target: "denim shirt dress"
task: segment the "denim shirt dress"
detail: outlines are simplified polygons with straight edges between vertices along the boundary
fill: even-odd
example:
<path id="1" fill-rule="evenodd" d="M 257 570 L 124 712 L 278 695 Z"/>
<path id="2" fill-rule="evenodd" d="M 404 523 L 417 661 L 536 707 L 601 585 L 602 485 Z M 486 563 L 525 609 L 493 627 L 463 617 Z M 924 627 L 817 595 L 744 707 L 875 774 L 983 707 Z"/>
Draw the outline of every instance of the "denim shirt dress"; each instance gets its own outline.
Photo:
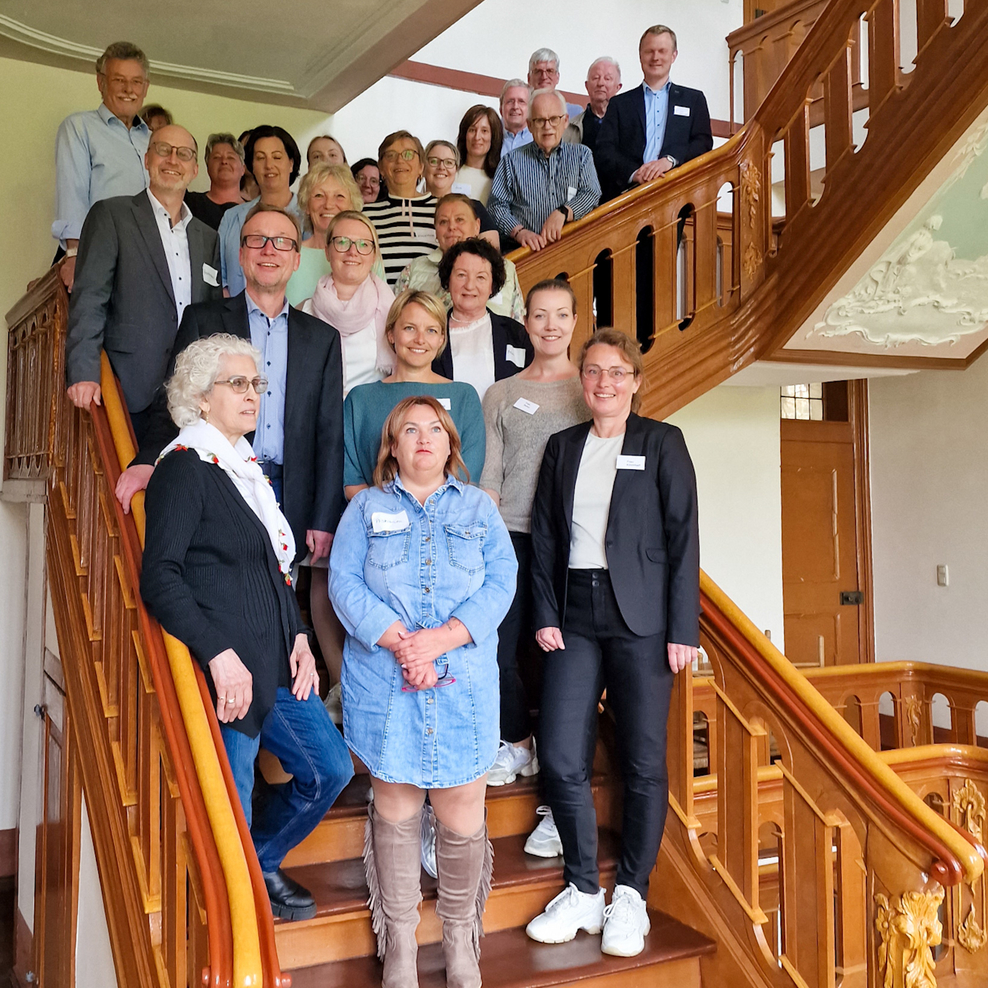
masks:
<path id="1" fill-rule="evenodd" d="M 451 477 L 422 504 L 404 489 L 399 477 L 382 488 L 372 487 L 358 493 L 346 509 L 332 543 L 329 594 L 346 631 L 342 676 L 344 740 L 377 779 L 428 788 L 446 788 L 466 784 L 484 775 L 493 763 L 499 744 L 499 684 L 497 660 L 497 629 L 514 596 L 517 565 L 510 539 L 496 506 L 486 493 Z M 436 660 L 439 674 L 446 663 L 455 684 L 412 692 L 401 690 L 406 683 L 392 651 L 375 644 L 397 619 L 410 630 L 438 627 L 453 616 L 462 621 L 473 640 Z"/>

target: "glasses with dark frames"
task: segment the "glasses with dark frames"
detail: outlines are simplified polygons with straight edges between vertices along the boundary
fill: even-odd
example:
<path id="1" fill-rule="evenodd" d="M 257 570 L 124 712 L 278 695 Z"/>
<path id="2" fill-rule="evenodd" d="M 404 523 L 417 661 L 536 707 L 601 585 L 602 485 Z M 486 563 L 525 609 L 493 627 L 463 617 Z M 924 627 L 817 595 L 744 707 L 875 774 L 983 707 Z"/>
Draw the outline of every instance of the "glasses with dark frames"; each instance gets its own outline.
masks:
<path id="1" fill-rule="evenodd" d="M 251 234 L 241 237 L 241 246 L 257 250 L 262 250 L 269 241 L 276 250 L 285 252 L 298 250 L 298 244 L 296 240 L 292 238 L 281 236 L 268 236 Z"/>

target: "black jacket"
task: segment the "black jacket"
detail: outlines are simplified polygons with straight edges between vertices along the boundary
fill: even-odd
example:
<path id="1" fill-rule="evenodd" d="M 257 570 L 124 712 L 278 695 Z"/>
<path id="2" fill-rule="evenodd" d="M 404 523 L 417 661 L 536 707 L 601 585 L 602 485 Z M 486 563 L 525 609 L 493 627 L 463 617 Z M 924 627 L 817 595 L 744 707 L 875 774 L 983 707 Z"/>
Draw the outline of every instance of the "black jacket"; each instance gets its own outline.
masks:
<path id="1" fill-rule="evenodd" d="M 289 656 L 297 634 L 305 631 L 293 591 L 281 574 L 267 531 L 220 466 L 202 461 L 196 451 L 176 450 L 165 457 L 152 474 L 146 493 L 146 536 L 140 588 L 145 604 L 166 631 L 184 643 L 206 673 L 214 704 L 216 699 L 208 662 L 222 651 L 232 647 L 253 677 L 253 700 L 245 717 L 229 725 L 253 738 L 259 733 L 263 720 L 274 704 L 278 686 L 290 686 Z"/>
<path id="2" fill-rule="evenodd" d="M 343 510 L 343 434 L 341 346 L 338 332 L 321 320 L 290 307 L 288 321 L 288 358 L 284 424 L 283 511 L 292 527 L 300 559 L 306 552 L 305 539 L 307 530 L 334 532 Z M 186 308 L 173 351 L 177 354 L 197 338 L 226 332 L 250 340 L 245 293 L 233 297 Z M 155 402 L 142 446 L 135 463 L 153 464 L 162 449 L 177 435 L 163 398 Z"/>
<path id="3" fill-rule="evenodd" d="M 646 141 L 645 100 L 643 84 L 626 93 L 619 93 L 610 100 L 598 134 L 594 151 L 595 163 L 601 179 L 603 199 L 610 199 L 631 187 L 630 177 L 643 163 Z M 671 84 L 667 120 L 660 156 L 672 155 L 680 165 L 712 149 L 713 141 L 709 114 L 704 94 L 698 90 Z"/>
<path id="4" fill-rule="evenodd" d="M 605 539 L 605 550 L 611 582 L 623 619 L 633 633 L 640 636 L 663 635 L 668 643 L 699 645 L 699 545 L 695 473 L 681 431 L 673 426 L 631 414 L 628 420 L 621 454 L 645 457 L 645 470 L 619 469 L 614 482 Z M 534 500 L 531 526 L 533 598 L 535 628 L 565 626 L 571 527 L 575 489 L 582 453 L 592 422 L 586 422 L 550 436 L 545 450 Z"/>
<path id="5" fill-rule="evenodd" d="M 489 312 L 491 318 L 495 380 L 499 380 L 512 376 L 530 364 L 534 358 L 534 351 L 529 336 L 522 325 L 509 317 Z M 455 381 L 452 352 L 449 342 L 449 320 L 452 310 L 449 311 L 447 319 L 447 344 L 443 352 L 432 364 L 433 372 Z M 524 364 L 520 365 L 508 358 L 508 346 L 524 352 Z"/>

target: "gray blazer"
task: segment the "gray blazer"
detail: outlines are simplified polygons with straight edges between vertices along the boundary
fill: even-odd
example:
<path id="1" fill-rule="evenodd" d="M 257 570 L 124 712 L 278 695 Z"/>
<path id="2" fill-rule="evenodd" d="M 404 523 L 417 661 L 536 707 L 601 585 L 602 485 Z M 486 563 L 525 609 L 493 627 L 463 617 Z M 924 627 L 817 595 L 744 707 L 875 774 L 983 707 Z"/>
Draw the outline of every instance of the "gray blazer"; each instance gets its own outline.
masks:
<path id="1" fill-rule="evenodd" d="M 105 349 L 114 371 L 119 378 L 128 410 L 135 414 L 146 409 L 163 383 L 178 329 L 176 307 L 164 250 L 147 191 L 133 196 L 114 197 L 93 204 L 82 228 L 73 290 L 70 299 L 66 354 L 67 384 L 100 380 L 100 349 Z M 218 274 L 216 287 L 204 281 L 204 263 L 220 271 L 218 233 L 194 217 L 187 228 L 191 267 L 193 303 L 222 297 Z"/>

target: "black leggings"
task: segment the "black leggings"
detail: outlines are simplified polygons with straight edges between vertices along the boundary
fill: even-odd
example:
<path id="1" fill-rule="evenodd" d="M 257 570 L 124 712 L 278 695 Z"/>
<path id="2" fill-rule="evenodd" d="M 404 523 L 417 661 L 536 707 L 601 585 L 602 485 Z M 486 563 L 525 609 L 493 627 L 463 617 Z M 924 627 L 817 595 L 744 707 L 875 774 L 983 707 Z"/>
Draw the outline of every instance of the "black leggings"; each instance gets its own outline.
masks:
<path id="1" fill-rule="evenodd" d="M 531 573 L 531 536 L 525 533 L 509 532 L 518 563 L 516 592 L 511 605 L 498 630 L 497 658 L 500 675 L 500 695 L 501 739 L 514 744 L 527 738 L 532 732 L 530 711 L 531 705 L 527 690 L 520 674 L 518 661 L 519 645 L 524 656 L 533 637 L 531 601 L 532 596 Z"/>

